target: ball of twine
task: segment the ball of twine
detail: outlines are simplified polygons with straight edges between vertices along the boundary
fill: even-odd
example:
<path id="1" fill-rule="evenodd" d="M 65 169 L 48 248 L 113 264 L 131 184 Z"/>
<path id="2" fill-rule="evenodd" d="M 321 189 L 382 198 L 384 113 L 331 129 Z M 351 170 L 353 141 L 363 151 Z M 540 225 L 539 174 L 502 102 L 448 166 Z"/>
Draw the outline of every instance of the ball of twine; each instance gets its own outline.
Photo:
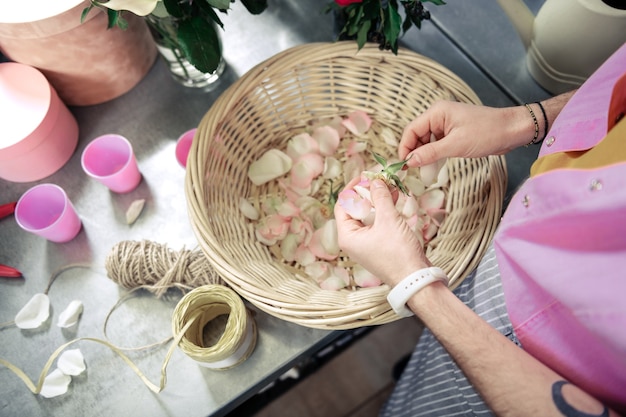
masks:
<path id="1" fill-rule="evenodd" d="M 184 296 L 178 303 L 172 315 L 172 330 L 175 335 L 183 334 L 178 345 L 184 353 L 202 365 L 217 370 L 229 369 L 239 364 L 248 358 L 256 345 L 257 333 L 256 324 L 238 294 L 230 288 L 219 285 L 206 285 L 195 289 Z M 211 325 L 217 318 L 227 316 L 225 329 L 219 335 L 211 334 Z M 206 340 L 217 338 L 216 342 Z"/>
<path id="2" fill-rule="evenodd" d="M 224 282 L 212 267 L 200 249 L 175 251 L 161 244 L 145 240 L 143 241 L 121 241 L 112 248 L 105 261 L 105 267 L 109 278 L 124 287 L 129 289 L 144 288 L 160 297 L 169 289 L 175 287 L 183 289 L 190 289 L 199 287 L 203 285 L 217 284 L 224 285 Z"/>

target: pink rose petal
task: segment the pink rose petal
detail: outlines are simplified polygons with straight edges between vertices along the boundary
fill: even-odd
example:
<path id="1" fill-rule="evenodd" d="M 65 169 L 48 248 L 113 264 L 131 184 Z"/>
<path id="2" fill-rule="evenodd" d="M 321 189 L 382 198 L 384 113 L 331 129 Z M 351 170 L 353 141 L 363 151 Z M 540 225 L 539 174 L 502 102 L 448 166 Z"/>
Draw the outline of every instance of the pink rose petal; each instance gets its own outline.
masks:
<path id="1" fill-rule="evenodd" d="M 361 153 L 367 149 L 367 145 L 365 142 L 357 141 L 351 141 L 348 145 L 346 149 L 346 156 L 348 157 Z"/>
<path id="2" fill-rule="evenodd" d="M 445 198 L 445 193 L 440 189 L 432 189 L 422 194 L 419 198 L 419 205 L 426 210 L 433 209 L 439 209 L 444 206 Z"/>
<path id="3" fill-rule="evenodd" d="M 335 154 L 339 146 L 340 142 L 340 136 L 338 131 L 330 126 L 322 126 L 317 128 L 313 131 L 312 136 L 317 142 L 319 146 L 319 151 L 321 155 L 327 156 L 331 156 Z"/>
<path id="4" fill-rule="evenodd" d="M 374 287 L 382 285 L 382 281 L 360 265 L 356 264 L 352 270 L 354 280 L 356 284 L 360 287 Z"/>
<path id="5" fill-rule="evenodd" d="M 295 136 L 288 142 L 287 147 L 286 153 L 295 161 L 302 155 L 309 153 L 319 153 L 319 147 L 318 143 L 310 134 L 306 133 L 302 133 Z"/>
<path id="6" fill-rule="evenodd" d="M 330 290 L 335 291 L 344 288 L 349 285 L 349 275 L 348 271 L 344 268 L 338 267 L 333 267 L 331 275 L 320 283 L 320 287 L 325 290 Z"/>
<path id="7" fill-rule="evenodd" d="M 345 118 L 342 123 L 349 131 L 358 136 L 368 131 L 372 124 L 372 120 L 366 112 L 362 111 L 354 111 Z"/>
<path id="8" fill-rule="evenodd" d="M 325 260 L 333 260 L 338 257 L 340 250 L 338 244 L 336 222 L 334 219 L 330 219 L 320 228 L 314 232 L 308 247 L 317 258 Z"/>
<path id="9" fill-rule="evenodd" d="M 370 201 L 361 196 L 353 189 L 344 189 L 339 193 L 337 202 L 346 212 L 351 218 L 358 220 L 362 220 L 368 217 L 372 210 L 372 205 Z"/>
<path id="10" fill-rule="evenodd" d="M 365 161 L 362 154 L 356 154 L 347 158 L 343 168 L 344 170 L 344 182 L 347 183 L 354 178 L 360 176 L 361 172 L 363 172 L 365 168 Z"/>
<path id="11" fill-rule="evenodd" d="M 321 174 L 324 169 L 324 159 L 320 154 L 304 154 L 296 161 L 291 169 L 291 182 L 294 187 L 303 189 L 311 186 L 312 180 Z"/>

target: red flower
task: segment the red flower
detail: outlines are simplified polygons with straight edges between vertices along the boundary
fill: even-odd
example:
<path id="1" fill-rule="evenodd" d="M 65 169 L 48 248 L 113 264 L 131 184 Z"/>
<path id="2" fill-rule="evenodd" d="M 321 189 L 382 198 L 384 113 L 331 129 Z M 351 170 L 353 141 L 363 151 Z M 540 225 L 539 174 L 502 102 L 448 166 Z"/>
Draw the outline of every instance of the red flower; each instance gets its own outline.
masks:
<path id="1" fill-rule="evenodd" d="M 347 6 L 354 3 L 361 3 L 364 1 L 362 0 L 335 0 L 335 3 L 340 6 L 343 7 Z"/>

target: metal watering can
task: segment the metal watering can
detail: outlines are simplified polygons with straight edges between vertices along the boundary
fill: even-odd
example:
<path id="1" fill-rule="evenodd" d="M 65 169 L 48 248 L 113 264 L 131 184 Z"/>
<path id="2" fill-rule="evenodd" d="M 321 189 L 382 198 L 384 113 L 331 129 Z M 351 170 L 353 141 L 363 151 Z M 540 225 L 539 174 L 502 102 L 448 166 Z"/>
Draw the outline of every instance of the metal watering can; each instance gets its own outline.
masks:
<path id="1" fill-rule="evenodd" d="M 626 41 L 626 0 L 546 0 L 535 17 L 523 0 L 496 0 L 514 25 L 526 49 L 526 64 L 530 74 L 541 86 L 553 94 L 557 94 L 577 88 L 614 52 Z"/>

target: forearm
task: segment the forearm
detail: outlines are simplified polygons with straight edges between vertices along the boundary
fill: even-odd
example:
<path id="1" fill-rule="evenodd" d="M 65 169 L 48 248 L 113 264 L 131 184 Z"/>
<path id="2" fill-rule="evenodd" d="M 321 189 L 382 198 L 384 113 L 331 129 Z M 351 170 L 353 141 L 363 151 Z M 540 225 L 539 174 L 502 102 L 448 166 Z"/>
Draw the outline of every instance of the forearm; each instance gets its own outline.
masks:
<path id="1" fill-rule="evenodd" d="M 553 386 L 564 378 L 538 361 L 490 326 L 466 306 L 451 292 L 441 284 L 432 284 L 415 294 L 408 303 L 409 306 L 443 345 L 492 410 L 498 415 L 504 416 L 553 415 L 558 416 L 569 415 L 560 412 L 557 406 L 564 404 L 582 412 L 600 416 L 605 408 L 603 404 L 573 385 L 567 384 L 557 391 L 563 395 L 553 395 Z"/>
<path id="2" fill-rule="evenodd" d="M 572 91 L 541 101 L 541 107 L 536 103 L 529 104 L 530 110 L 525 106 L 519 106 L 502 109 L 507 113 L 506 119 L 509 121 L 508 131 L 509 144 L 507 151 L 511 149 L 529 144 L 534 139 L 535 131 L 535 119 L 537 123 L 537 131 L 538 139 L 544 138 L 560 112 L 575 92 L 576 91 Z M 542 117 L 544 112 L 546 117 Z M 529 113 L 531 109 L 533 114 Z"/>

